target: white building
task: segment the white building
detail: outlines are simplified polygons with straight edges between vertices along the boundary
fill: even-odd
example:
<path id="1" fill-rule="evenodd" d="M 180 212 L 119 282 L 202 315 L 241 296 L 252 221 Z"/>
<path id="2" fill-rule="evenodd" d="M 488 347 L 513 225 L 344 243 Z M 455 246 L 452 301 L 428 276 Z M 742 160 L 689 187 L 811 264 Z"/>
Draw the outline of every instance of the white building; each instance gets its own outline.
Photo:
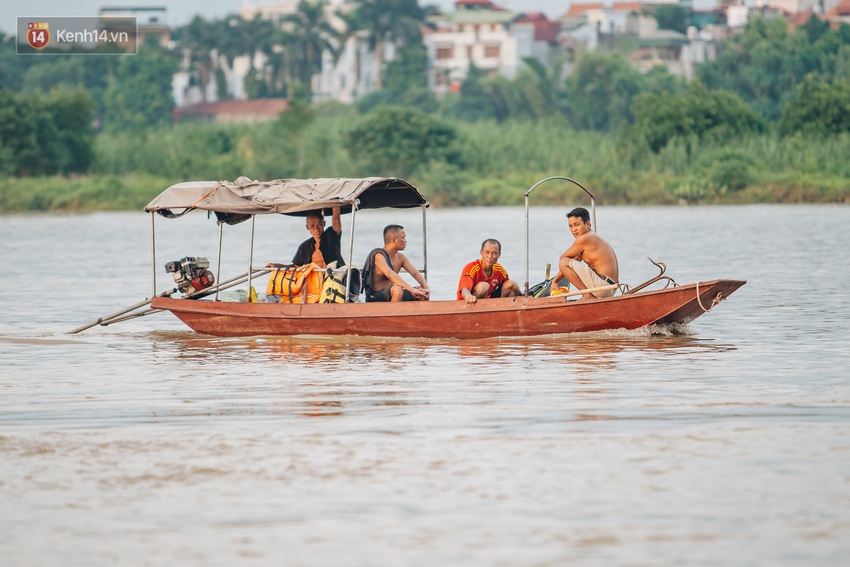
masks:
<path id="1" fill-rule="evenodd" d="M 545 65 L 551 64 L 557 49 L 557 22 L 550 22 L 540 13 L 517 14 L 506 10 L 487 0 L 456 0 L 454 12 L 431 17 L 435 30 L 424 34 L 424 42 L 431 68 L 429 72 L 429 87 L 438 95 L 451 91 L 457 91 L 472 64 L 488 74 L 499 74 L 513 79 L 522 66 L 524 57 L 536 57 Z"/>
<path id="2" fill-rule="evenodd" d="M 346 38 L 336 59 L 327 51 L 323 53 L 322 71 L 312 77 L 313 100 L 337 100 L 349 103 L 364 95 L 374 91 L 377 78 L 377 63 L 374 51 L 369 46 L 367 37 L 362 33 Z M 245 79 L 249 72 L 259 72 L 264 68 L 268 57 L 259 51 L 252 57 L 245 55 L 234 58 L 231 64 L 213 51 L 212 55 L 217 67 L 223 72 L 229 95 L 236 100 L 243 100 L 248 98 L 245 88 Z M 184 57 L 183 70 L 175 75 L 172 85 L 174 98 L 178 107 L 208 101 L 215 101 L 218 90 L 215 74 L 210 79 L 204 94 L 200 85 L 192 84 L 187 57 Z M 297 11 L 298 0 L 285 0 L 274 2 L 244 1 L 240 10 L 240 17 L 251 21 L 258 15 L 263 19 L 277 21 Z M 345 24 L 336 14 L 338 10 L 345 10 L 349 4 L 344 0 L 330 0 L 327 6 L 327 16 L 333 26 L 340 32 L 344 31 Z M 388 63 L 394 59 L 395 51 L 393 44 L 385 42 L 383 50 L 384 73 Z"/>

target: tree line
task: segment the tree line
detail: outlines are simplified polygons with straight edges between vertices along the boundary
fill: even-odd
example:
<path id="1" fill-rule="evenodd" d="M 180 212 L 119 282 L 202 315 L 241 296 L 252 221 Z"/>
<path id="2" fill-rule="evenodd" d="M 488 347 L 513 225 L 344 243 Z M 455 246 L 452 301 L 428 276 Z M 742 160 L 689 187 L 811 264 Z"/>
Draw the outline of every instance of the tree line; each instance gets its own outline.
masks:
<path id="1" fill-rule="evenodd" d="M 428 61 L 418 33 L 426 13 L 415 0 L 357 0 L 352 11 L 343 15 L 350 33 L 362 32 L 378 54 L 384 41 L 397 46 L 397 57 L 386 64 L 379 60 L 379 89 L 357 101 L 353 110 L 362 117 L 339 134 L 350 139 L 351 159 L 371 155 L 385 171 L 412 172 L 424 160 L 460 168 L 464 166 L 458 123 L 556 122 L 577 132 L 599 132 L 611 138 L 622 154 L 638 164 L 644 155 L 693 151 L 702 143 L 720 144 L 748 136 L 836 136 L 850 131 L 850 25 L 834 28 L 814 17 L 794 30 L 782 19 L 753 18 L 742 32 L 724 41 L 717 59 L 698 66 L 697 79 L 689 83 L 659 67 L 643 75 L 631 66 L 622 52 L 586 52 L 547 68 L 531 58 L 514 79 L 486 74 L 472 66 L 458 92 L 436 99 L 427 88 Z M 5 119 L 0 126 L 0 172 L 23 175 L 102 171 L 104 160 L 97 159 L 96 132 L 101 136 L 144 136 L 154 128 L 171 128 L 171 83 L 180 55 L 188 53 L 193 79 L 204 91 L 221 64 L 241 55 L 264 54 L 263 67 L 245 77 L 249 96 L 288 96 L 293 105 L 277 125 L 295 132 L 308 127 L 319 112 L 311 105 L 310 78 L 320 68 L 322 51 L 336 51 L 345 37 L 331 27 L 323 1 L 301 0 L 297 11 L 278 25 L 258 18 L 248 21 L 234 16 L 210 22 L 198 17 L 174 33 L 180 49 L 171 52 L 149 44 L 130 57 L 56 55 L 49 57 L 16 57 L 4 47 L 13 46 L 8 37 L 0 37 L 0 83 Z M 727 187 L 740 187 L 747 175 L 732 173 L 752 167 L 746 155 L 719 155 L 717 161 L 733 172 L 726 176 Z M 676 13 L 669 26 L 681 25 Z M 205 176 L 201 170 L 185 174 Z"/>

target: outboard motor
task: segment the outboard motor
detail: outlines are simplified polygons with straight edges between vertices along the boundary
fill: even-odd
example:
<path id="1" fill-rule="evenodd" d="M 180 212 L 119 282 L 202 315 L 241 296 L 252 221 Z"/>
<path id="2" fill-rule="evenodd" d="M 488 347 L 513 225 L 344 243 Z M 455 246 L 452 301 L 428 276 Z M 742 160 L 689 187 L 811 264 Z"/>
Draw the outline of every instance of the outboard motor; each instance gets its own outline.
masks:
<path id="1" fill-rule="evenodd" d="M 209 266 L 209 260 L 205 257 L 185 257 L 180 260 L 166 263 L 165 268 L 166 272 L 172 273 L 174 279 L 181 293 L 185 295 L 188 293 L 205 289 L 213 285 L 215 281 L 213 273 L 208 270 Z"/>

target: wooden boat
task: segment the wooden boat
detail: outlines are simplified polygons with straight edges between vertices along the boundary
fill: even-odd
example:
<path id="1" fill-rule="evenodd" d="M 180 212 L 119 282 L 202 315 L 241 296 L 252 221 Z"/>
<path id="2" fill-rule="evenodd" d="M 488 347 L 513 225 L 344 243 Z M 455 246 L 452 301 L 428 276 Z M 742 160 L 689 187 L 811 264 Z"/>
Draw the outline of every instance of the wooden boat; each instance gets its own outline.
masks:
<path id="1" fill-rule="evenodd" d="M 619 329 L 635 329 L 651 325 L 688 324 L 747 283 L 743 280 L 723 279 L 680 285 L 664 274 L 666 265 L 653 262 L 662 270 L 658 276 L 633 288 L 621 283 L 597 289 L 619 288 L 621 294 L 603 299 L 571 301 L 580 292 L 550 297 L 533 297 L 528 280 L 528 218 L 530 194 L 540 185 L 551 180 L 562 180 L 576 184 L 590 196 L 592 220 L 595 228 L 595 197 L 586 187 L 567 177 L 547 177 L 525 192 L 526 228 L 526 263 L 525 296 L 484 300 L 471 305 L 457 300 L 390 303 L 316 303 L 296 304 L 219 301 L 219 291 L 253 280 L 267 273 L 270 269 L 252 267 L 250 253 L 247 273 L 199 290 L 181 285 L 182 298 L 173 297 L 178 289 L 156 294 L 154 221 L 151 214 L 154 287 L 151 299 L 72 331 L 77 332 L 95 325 L 106 325 L 160 311 L 169 311 L 197 333 L 221 336 L 281 335 L 334 335 L 471 339 L 504 336 L 532 336 Z M 417 189 L 402 179 L 388 178 L 285 180 L 259 182 L 242 177 L 233 182 L 193 182 L 174 185 L 155 198 L 144 210 L 174 219 L 196 209 L 215 212 L 219 222 L 219 263 L 214 280 L 219 281 L 222 225 L 252 220 L 250 251 L 253 251 L 253 222 L 257 215 L 278 213 L 304 216 L 308 211 L 339 206 L 344 214 L 351 214 L 350 236 L 354 234 L 354 222 L 357 210 L 386 207 L 403 208 L 422 207 L 424 232 L 427 202 Z M 421 271 L 427 276 L 427 239 L 423 233 L 424 265 Z M 353 250 L 353 235 L 349 240 L 349 266 Z M 648 286 L 663 282 L 663 289 L 650 290 Z M 151 308 L 138 312 L 149 303 Z"/>
<path id="2" fill-rule="evenodd" d="M 442 301 L 386 303 L 302 304 L 237 303 L 155 297 L 151 307 L 170 311 L 196 332 L 222 336 L 273 335 L 346 335 L 472 339 L 502 336 L 529 336 L 617 329 L 634 329 L 653 324 L 688 323 L 707 311 L 717 297 L 726 297 L 746 282 L 738 280 L 716 280 L 590 301 L 570 301 L 562 296 L 539 298 L 520 297 L 492 299 L 469 305 L 464 301 Z"/>

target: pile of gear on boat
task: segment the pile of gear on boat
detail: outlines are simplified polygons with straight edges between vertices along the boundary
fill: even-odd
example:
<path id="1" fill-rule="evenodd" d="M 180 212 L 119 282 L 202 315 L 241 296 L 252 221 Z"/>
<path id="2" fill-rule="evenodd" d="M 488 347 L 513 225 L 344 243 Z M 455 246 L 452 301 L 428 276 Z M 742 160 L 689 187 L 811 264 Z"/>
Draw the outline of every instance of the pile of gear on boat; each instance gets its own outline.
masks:
<path id="1" fill-rule="evenodd" d="M 310 212 L 306 218 L 306 227 L 312 236 L 300 245 L 290 265 L 268 264 L 271 271 L 265 297 L 259 301 L 277 303 L 345 303 L 347 279 L 351 275 L 348 296 L 349 303 L 358 301 L 362 290 L 366 302 L 424 301 L 430 299 L 430 289 L 426 280 L 402 252 L 407 245 L 404 227 L 394 224 L 386 226 L 383 232 L 384 246 L 370 251 L 361 273 L 359 269 L 346 267 L 341 251 L 341 224 L 339 208 L 334 208 L 332 226 L 325 228 L 325 219 L 321 211 Z M 575 239 L 571 246 L 559 257 L 557 274 L 528 289 L 528 296 L 539 297 L 568 293 L 570 284 L 583 291 L 581 299 L 611 297 L 618 289 L 619 268 L 616 255 L 611 245 L 591 229 L 590 216 L 586 209 L 579 207 L 567 213 L 569 228 Z M 472 305 L 480 299 L 519 296 L 523 293 L 518 283 L 510 278 L 504 267 L 498 263 L 501 253 L 501 243 L 489 237 L 481 245 L 480 258 L 467 264 L 461 272 L 456 298 Z M 166 271 L 172 273 L 180 291 L 185 295 L 213 286 L 215 279 L 209 269 L 209 260 L 203 257 L 187 257 L 167 264 Z M 252 287 L 249 292 L 242 290 L 222 291 L 222 301 L 258 301 L 256 293 Z M 400 276 L 401 269 L 405 271 L 420 285 L 412 286 Z"/>

